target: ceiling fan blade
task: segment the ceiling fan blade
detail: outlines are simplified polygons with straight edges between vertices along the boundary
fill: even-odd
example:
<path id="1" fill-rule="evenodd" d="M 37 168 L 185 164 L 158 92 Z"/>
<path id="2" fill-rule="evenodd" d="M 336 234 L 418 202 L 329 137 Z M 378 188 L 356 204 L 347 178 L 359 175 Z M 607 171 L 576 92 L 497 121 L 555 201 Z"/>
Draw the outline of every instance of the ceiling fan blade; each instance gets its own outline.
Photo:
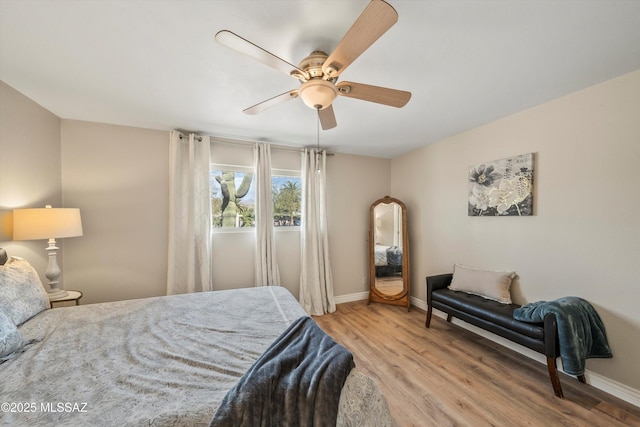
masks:
<path id="1" fill-rule="evenodd" d="M 404 91 L 382 87 L 344 81 L 337 84 L 339 95 L 391 106 L 400 108 L 407 104 L 411 97 L 411 92 Z"/>
<path id="2" fill-rule="evenodd" d="M 324 73 L 332 78 L 339 76 L 346 68 L 366 50 L 381 36 L 398 21 L 398 15 L 394 8 L 383 0 L 372 0 L 338 44 L 336 48 L 329 56 L 324 63 L 322 68 Z"/>
<path id="3" fill-rule="evenodd" d="M 323 130 L 328 130 L 336 127 L 337 125 L 335 116 L 332 105 L 325 108 L 318 111 L 320 122 Z"/>
<path id="4" fill-rule="evenodd" d="M 307 73 L 296 66 L 284 60 L 255 44 L 228 30 L 222 30 L 215 34 L 215 40 L 219 43 L 255 59 L 260 62 L 288 75 L 294 70 L 307 77 Z"/>
<path id="5" fill-rule="evenodd" d="M 280 94 L 243 110 L 244 114 L 254 115 L 258 114 L 267 109 L 274 106 L 295 98 L 298 97 L 298 93 L 297 89 Z"/>

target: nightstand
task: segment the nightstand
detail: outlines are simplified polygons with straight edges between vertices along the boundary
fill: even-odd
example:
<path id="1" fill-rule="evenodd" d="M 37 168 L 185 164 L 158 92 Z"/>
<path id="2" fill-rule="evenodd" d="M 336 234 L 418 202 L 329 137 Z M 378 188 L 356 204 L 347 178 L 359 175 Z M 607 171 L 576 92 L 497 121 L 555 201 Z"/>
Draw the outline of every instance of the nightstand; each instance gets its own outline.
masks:
<path id="1" fill-rule="evenodd" d="M 82 297 L 83 296 L 82 292 L 70 290 L 66 292 L 69 294 L 67 296 L 54 299 L 50 300 L 51 309 L 52 307 L 53 309 L 53 304 L 56 303 L 75 301 L 75 306 L 79 305 L 79 301 Z"/>

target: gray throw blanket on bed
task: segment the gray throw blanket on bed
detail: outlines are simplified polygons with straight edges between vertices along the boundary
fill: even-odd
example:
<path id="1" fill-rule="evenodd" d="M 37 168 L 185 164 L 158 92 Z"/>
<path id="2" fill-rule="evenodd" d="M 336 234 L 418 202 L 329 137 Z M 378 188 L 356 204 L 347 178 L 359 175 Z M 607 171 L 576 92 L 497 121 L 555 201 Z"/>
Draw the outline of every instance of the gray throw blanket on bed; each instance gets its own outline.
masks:
<path id="1" fill-rule="evenodd" d="M 226 395 L 213 417 L 210 426 L 248 427 L 267 426 L 335 426 L 341 390 L 349 373 L 354 366 L 352 354 L 342 346 L 336 343 L 309 317 L 304 316 L 298 319 L 272 344 Z"/>
<path id="2" fill-rule="evenodd" d="M 561 360 L 565 372 L 572 375 L 584 375 L 586 358 L 608 358 L 612 357 L 604 326 L 599 316 L 589 302 L 577 297 L 565 297 L 549 302 L 541 301 L 527 304 L 514 310 L 513 317 L 517 320 L 536 323 L 544 321 L 545 315 L 552 313 L 556 315 Z"/>

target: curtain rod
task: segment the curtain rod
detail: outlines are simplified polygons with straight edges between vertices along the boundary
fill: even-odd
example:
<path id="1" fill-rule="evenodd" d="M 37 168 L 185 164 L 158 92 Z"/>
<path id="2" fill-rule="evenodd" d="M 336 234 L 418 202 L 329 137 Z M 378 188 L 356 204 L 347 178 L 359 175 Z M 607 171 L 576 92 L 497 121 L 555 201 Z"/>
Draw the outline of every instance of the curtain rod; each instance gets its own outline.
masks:
<path id="1" fill-rule="evenodd" d="M 252 146 L 256 143 L 267 143 L 269 142 L 264 141 L 252 140 L 240 140 L 228 138 L 219 137 L 215 136 L 208 136 L 215 142 L 226 144 Z M 291 151 L 304 152 L 304 148 L 300 148 L 269 143 L 270 144 L 273 149 L 285 151 Z M 325 150 L 322 151 L 325 151 L 327 156 L 334 156 L 334 153 L 331 153 Z"/>
<path id="2" fill-rule="evenodd" d="M 266 141 L 252 140 L 244 140 L 228 138 L 221 137 L 210 135 L 206 135 L 210 138 L 215 142 L 226 144 L 252 146 L 257 143 L 267 143 Z M 304 148 L 300 148 L 269 143 L 273 149 L 285 151 L 291 151 L 304 152 Z M 184 131 L 177 131 L 179 134 L 179 138 L 182 139 L 187 136 Z M 329 152 L 326 150 L 324 150 L 327 156 L 334 156 L 334 153 Z M 200 142 L 202 141 L 202 137 L 198 136 L 194 138 Z"/>

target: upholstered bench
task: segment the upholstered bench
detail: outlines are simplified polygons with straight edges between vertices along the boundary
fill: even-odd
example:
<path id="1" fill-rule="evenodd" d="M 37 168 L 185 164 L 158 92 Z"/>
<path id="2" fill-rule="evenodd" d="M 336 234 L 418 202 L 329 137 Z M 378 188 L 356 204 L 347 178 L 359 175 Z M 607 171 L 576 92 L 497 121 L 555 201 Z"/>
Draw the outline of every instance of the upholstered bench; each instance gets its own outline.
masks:
<path id="1" fill-rule="evenodd" d="M 556 316 L 552 314 L 546 316 L 543 323 L 528 323 L 513 319 L 513 311 L 520 306 L 512 303 L 503 303 L 474 294 L 449 289 L 454 274 L 442 274 L 426 277 L 427 297 L 428 308 L 425 326 L 430 327 L 433 307 L 446 313 L 448 323 L 454 317 L 469 323 L 533 350 L 546 356 L 548 370 L 552 386 L 556 396 L 562 398 L 563 394 L 557 370 L 556 360 L 559 355 Z M 582 374 L 578 378 L 581 383 L 586 381 Z"/>

